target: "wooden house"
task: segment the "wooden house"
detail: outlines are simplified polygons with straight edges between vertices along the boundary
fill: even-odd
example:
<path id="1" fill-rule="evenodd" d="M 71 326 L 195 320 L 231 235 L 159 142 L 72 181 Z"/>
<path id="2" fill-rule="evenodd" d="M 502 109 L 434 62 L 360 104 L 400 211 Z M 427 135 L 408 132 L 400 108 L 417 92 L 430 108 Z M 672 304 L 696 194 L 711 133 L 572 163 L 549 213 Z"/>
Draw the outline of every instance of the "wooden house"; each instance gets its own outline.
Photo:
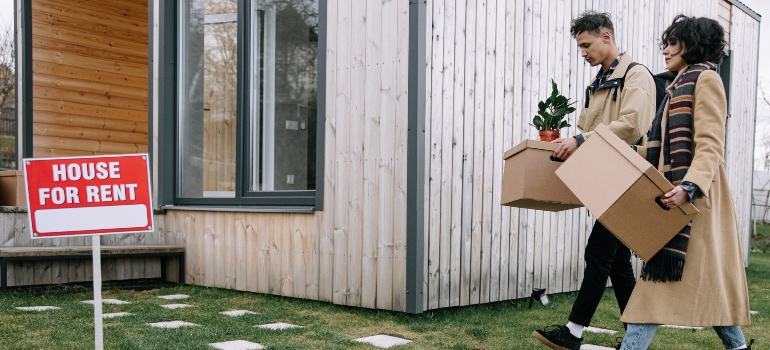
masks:
<path id="1" fill-rule="evenodd" d="M 325 301 L 343 305 L 418 313 L 428 310 L 527 297 L 535 286 L 553 293 L 576 291 L 582 278 L 584 246 L 594 219 L 583 208 L 555 213 L 499 206 L 504 151 L 537 133 L 528 124 L 552 77 L 567 95 L 582 103 L 582 91 L 597 71 L 583 61 L 569 31 L 570 21 L 588 9 L 612 14 L 618 46 L 657 73 L 665 68 L 657 41 L 676 13 L 717 18 L 727 31 L 730 57 L 720 67 L 730 97 L 726 157 L 746 259 L 750 226 L 750 197 L 756 98 L 760 16 L 736 0 L 622 0 L 302 0 L 280 1 L 218 0 L 17 0 L 19 135 L 19 158 L 142 152 L 150 153 L 157 227 L 155 234 L 103 236 L 101 241 L 112 244 L 183 244 L 186 250 L 185 283 Z M 12 265 L 15 285 L 66 282 L 90 277 L 76 267 L 55 262 Z M 3 234 L 0 245 L 86 245 L 89 239 L 28 240 L 24 213 L 1 213 Z M 157 277 L 156 259 L 125 259 L 112 262 L 104 279 Z"/>

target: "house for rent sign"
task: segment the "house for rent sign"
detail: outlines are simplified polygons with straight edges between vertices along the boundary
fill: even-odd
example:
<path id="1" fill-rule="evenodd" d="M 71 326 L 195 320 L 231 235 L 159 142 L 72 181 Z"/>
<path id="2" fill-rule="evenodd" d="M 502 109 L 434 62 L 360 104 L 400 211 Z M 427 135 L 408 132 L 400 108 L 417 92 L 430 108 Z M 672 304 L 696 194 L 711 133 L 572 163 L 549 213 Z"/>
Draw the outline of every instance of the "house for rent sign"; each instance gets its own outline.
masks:
<path id="1" fill-rule="evenodd" d="M 153 230 L 153 224 L 148 156 L 144 154 L 127 155 L 24 159 L 24 171 L 27 193 L 27 202 L 31 233 L 33 238 L 148 232 Z"/>

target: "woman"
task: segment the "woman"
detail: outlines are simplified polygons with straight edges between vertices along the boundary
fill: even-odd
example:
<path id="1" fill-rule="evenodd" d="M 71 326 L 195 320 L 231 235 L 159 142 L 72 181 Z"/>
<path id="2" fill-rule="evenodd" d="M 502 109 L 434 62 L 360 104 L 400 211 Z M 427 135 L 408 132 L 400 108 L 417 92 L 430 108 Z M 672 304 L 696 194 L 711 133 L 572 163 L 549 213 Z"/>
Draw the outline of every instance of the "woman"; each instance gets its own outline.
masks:
<path id="1" fill-rule="evenodd" d="M 727 349 L 750 349 L 739 326 L 750 324 L 747 286 L 734 209 L 724 167 L 725 124 L 727 115 L 725 91 L 716 67 L 723 59 L 725 42 L 723 29 L 715 20 L 678 15 L 663 34 L 660 42 L 668 70 L 678 74 L 669 88 L 666 101 L 655 117 L 647 147 L 638 147 L 637 151 L 654 165 L 675 185 L 674 189 L 660 197 L 661 204 L 669 208 L 675 208 L 691 200 L 700 212 L 691 222 L 645 265 L 621 320 L 629 325 L 619 349 L 647 349 L 659 324 L 668 324 L 688 326 L 712 326 Z"/>

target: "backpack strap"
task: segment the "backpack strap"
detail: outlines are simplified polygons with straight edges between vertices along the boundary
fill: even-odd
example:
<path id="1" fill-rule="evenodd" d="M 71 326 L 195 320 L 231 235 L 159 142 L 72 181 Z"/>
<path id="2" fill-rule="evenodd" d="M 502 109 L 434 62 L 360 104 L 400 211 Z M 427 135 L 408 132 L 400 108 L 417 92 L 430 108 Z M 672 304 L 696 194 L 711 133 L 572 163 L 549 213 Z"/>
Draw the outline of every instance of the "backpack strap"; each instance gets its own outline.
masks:
<path id="1" fill-rule="evenodd" d="M 616 88 L 612 93 L 612 97 L 613 101 L 617 101 L 617 95 L 618 91 L 622 91 L 624 86 L 626 76 L 631 69 L 636 66 L 641 64 L 637 62 L 631 62 L 627 68 L 623 76 L 615 79 L 609 80 L 600 85 L 594 90 L 592 92 L 591 85 L 586 88 L 585 95 L 585 108 L 588 108 L 590 99 L 590 93 L 600 89 L 607 88 Z M 646 67 L 645 68 L 649 71 Z"/>
<path id="2" fill-rule="evenodd" d="M 627 68 L 627 69 L 622 78 L 620 78 L 620 83 L 619 90 L 623 90 L 625 79 L 627 75 L 630 70 L 631 69 L 640 64 L 637 62 L 631 62 Z M 616 96 L 612 97 L 615 98 L 615 97 Z"/>

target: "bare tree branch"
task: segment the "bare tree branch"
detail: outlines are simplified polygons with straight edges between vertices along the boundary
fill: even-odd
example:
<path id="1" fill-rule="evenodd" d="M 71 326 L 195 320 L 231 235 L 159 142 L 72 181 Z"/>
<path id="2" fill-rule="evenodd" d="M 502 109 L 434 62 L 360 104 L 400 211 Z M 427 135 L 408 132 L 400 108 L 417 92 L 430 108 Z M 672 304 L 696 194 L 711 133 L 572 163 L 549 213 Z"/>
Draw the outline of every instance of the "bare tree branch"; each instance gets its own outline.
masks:
<path id="1" fill-rule="evenodd" d="M 15 49 L 13 33 L 13 29 L 11 24 L 0 23 L 0 108 L 13 108 L 15 101 L 15 78 L 14 65 Z"/>

